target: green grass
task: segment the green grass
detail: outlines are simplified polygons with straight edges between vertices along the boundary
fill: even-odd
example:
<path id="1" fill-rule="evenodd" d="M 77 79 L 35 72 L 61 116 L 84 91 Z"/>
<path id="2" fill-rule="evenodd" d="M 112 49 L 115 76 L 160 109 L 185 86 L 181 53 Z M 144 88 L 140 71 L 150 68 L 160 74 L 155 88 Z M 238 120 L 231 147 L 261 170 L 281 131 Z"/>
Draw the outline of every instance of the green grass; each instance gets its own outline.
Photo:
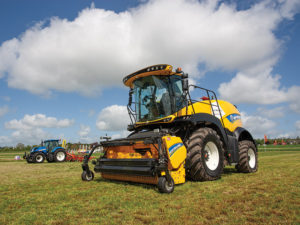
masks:
<path id="1" fill-rule="evenodd" d="M 272 145 L 268 145 L 264 146 L 260 145 L 259 147 L 258 145 L 258 150 L 261 151 L 300 151 L 300 145 L 275 145 L 277 146 Z"/>
<path id="2" fill-rule="evenodd" d="M 155 186 L 122 182 L 105 181 L 97 173 L 95 180 L 91 182 L 81 182 L 81 164 L 77 162 L 32 164 L 28 164 L 24 161 L 14 161 L 13 157 L 17 154 L 0 153 L 0 160 L 5 158 L 9 159 L 0 161 L 0 224 L 300 224 L 300 151 L 268 151 L 259 153 L 259 169 L 257 173 L 249 174 L 238 174 L 233 167 L 226 168 L 221 180 L 210 182 L 186 182 L 185 184 L 176 186 L 172 194 L 160 194 Z"/>

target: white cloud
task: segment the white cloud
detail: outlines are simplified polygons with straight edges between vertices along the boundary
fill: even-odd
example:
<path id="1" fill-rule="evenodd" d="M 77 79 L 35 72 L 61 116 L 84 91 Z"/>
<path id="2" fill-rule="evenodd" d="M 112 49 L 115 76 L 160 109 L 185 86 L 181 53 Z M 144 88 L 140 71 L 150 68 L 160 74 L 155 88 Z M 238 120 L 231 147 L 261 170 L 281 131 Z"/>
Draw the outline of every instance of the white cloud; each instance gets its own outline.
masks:
<path id="1" fill-rule="evenodd" d="M 51 18 L 49 26 L 41 23 L 27 30 L 19 37 L 4 42 L 0 48 L 0 77 L 7 73 L 8 86 L 22 89 L 38 94 L 49 94 L 53 90 L 68 92 L 76 91 L 85 94 L 93 94 L 108 86 L 120 85 L 124 75 L 144 66 L 159 63 L 168 63 L 182 67 L 193 76 L 201 76 L 201 72 L 197 68 L 200 62 L 206 66 L 205 71 L 222 68 L 228 70 L 241 71 L 245 74 L 254 74 L 272 67 L 278 60 L 281 41 L 277 40 L 273 32 L 281 21 L 286 18 L 291 19 L 297 11 L 298 2 L 291 0 L 279 0 L 277 5 L 271 1 L 263 1 L 254 5 L 247 10 L 237 11 L 234 5 L 230 5 L 216 0 L 210 1 L 178 0 L 153 0 L 142 4 L 135 8 L 119 13 L 91 7 L 83 10 L 72 22 L 65 19 Z M 275 86 L 269 86 L 276 91 L 277 78 L 270 77 L 271 82 L 275 82 Z"/>
<path id="2" fill-rule="evenodd" d="M 295 127 L 296 125 L 296 129 L 300 131 L 300 120 L 299 120 L 297 122 L 296 120 Z"/>
<path id="3" fill-rule="evenodd" d="M 127 125 L 130 124 L 130 119 L 127 111 L 127 107 L 125 106 L 113 105 L 103 109 L 99 114 L 96 124 L 96 125 L 99 130 L 108 131 L 124 131 L 127 129 Z"/>
<path id="4" fill-rule="evenodd" d="M 78 135 L 79 135 L 81 139 L 87 139 L 91 129 L 89 128 L 91 127 L 81 124 L 80 126 L 80 130 L 78 131 Z"/>
<path id="5" fill-rule="evenodd" d="M 8 129 L 14 129 L 18 130 L 21 129 L 23 130 L 35 128 L 63 128 L 71 126 L 74 122 L 73 120 L 67 119 L 58 120 L 57 118 L 53 117 L 47 117 L 46 115 L 42 114 L 28 115 L 26 114 L 23 119 L 17 120 L 15 119 L 5 123 L 5 128 Z"/>
<path id="6" fill-rule="evenodd" d="M 244 112 L 241 112 L 241 116 L 243 124 L 243 128 L 244 127 L 251 132 L 250 133 L 255 137 L 253 138 L 262 138 L 264 134 L 268 135 L 272 135 L 276 134 L 277 131 L 273 128 L 275 128 L 277 124 L 273 121 L 269 119 L 260 116 L 256 116 L 248 115 Z"/>
<path id="7" fill-rule="evenodd" d="M 0 145 L 16 145 L 16 143 L 35 144 L 39 143 L 42 139 L 57 138 L 57 136 L 54 136 L 41 128 L 65 128 L 73 125 L 74 121 L 69 119 L 63 119 L 59 120 L 54 117 L 48 117 L 43 114 L 36 114 L 34 115 L 25 115 L 22 119 L 18 120 L 14 119 L 5 123 L 5 128 L 13 131 L 10 136 L 2 136 L 0 139 Z"/>
<path id="8" fill-rule="evenodd" d="M 53 138 L 53 135 L 52 135 L 40 128 L 36 128 L 34 129 L 29 129 L 31 130 L 23 129 L 19 129 L 15 131 L 11 134 L 11 139 L 12 145 L 15 145 L 16 143 L 35 144 L 39 144 L 41 141 L 42 140 Z"/>
<path id="9" fill-rule="evenodd" d="M 2 117 L 3 116 L 9 112 L 9 107 L 7 106 L 4 106 L 0 107 L 0 117 Z"/>
<path id="10" fill-rule="evenodd" d="M 284 107 L 280 106 L 281 107 L 276 107 L 271 109 L 263 108 L 264 107 L 259 107 L 257 110 L 258 114 L 268 118 L 280 118 L 284 117 L 285 113 L 285 109 L 286 110 Z"/>
<path id="11" fill-rule="evenodd" d="M 259 74 L 259 76 L 249 76 L 248 74 L 238 73 L 230 82 L 226 83 L 222 83 L 219 88 L 219 91 L 221 95 L 221 98 L 227 99 L 235 103 L 246 103 L 269 104 L 274 104 L 283 102 L 287 100 L 287 96 L 285 91 L 279 89 L 280 85 L 279 81 L 280 77 L 279 76 L 273 77 L 269 74 L 269 70 L 267 72 Z"/>
<path id="12" fill-rule="evenodd" d="M 288 91 L 287 96 L 288 94 L 288 99 L 290 103 L 290 105 L 289 105 L 291 109 L 295 112 L 300 114 L 300 97 L 299 99 L 300 87 L 298 86 L 292 86 Z"/>
<path id="13" fill-rule="evenodd" d="M 130 133 L 129 131 L 125 130 L 126 131 L 122 131 L 121 133 L 114 134 L 111 136 L 113 140 L 114 139 L 123 138 L 127 137 Z"/>

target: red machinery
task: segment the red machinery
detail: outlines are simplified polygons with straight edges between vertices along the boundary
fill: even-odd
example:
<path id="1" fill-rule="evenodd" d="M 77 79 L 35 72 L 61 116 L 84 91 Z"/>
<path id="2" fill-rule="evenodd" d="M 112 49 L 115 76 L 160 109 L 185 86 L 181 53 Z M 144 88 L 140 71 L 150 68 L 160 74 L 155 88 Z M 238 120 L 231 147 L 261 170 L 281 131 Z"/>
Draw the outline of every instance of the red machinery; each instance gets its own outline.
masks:
<path id="1" fill-rule="evenodd" d="M 81 154 L 67 153 L 66 157 L 66 161 L 75 162 L 80 161 L 78 162 L 82 162 L 84 160 L 85 156 L 88 156 L 85 154 Z M 91 157 L 88 159 L 92 159 L 96 157 Z"/>

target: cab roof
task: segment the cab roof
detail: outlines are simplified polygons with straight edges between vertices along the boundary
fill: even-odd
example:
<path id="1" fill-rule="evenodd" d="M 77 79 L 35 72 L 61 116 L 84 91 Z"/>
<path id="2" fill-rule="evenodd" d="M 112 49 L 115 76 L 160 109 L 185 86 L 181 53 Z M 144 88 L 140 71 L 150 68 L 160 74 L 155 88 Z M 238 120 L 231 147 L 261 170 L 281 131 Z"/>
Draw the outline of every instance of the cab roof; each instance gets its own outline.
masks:
<path id="1" fill-rule="evenodd" d="M 49 142 L 60 141 L 60 139 L 51 139 L 47 140 L 42 141 L 44 142 Z"/>
<path id="2" fill-rule="evenodd" d="M 137 71 L 126 76 L 123 80 L 124 85 L 129 86 L 127 87 L 133 88 L 133 82 L 137 79 L 143 77 L 154 75 L 172 75 L 176 74 L 177 75 L 181 75 L 181 73 L 177 73 L 172 71 L 173 67 L 171 65 L 165 64 L 158 64 L 156 65 L 150 66 Z"/>

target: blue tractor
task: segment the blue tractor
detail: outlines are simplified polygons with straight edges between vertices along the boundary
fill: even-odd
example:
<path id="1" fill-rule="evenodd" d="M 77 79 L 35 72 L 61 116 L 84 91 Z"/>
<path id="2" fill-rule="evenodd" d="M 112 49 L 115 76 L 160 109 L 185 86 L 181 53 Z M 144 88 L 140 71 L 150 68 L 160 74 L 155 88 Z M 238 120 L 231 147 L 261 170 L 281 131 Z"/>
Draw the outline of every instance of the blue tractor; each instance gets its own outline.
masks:
<path id="1" fill-rule="evenodd" d="M 46 158 L 48 162 L 63 162 L 66 160 L 66 156 L 67 154 L 65 148 L 66 142 L 67 141 L 63 140 L 61 146 L 60 144 L 60 140 L 58 139 L 51 139 L 53 140 L 48 140 L 42 141 L 40 146 L 32 148 L 29 154 L 25 153 L 23 157 L 25 159 L 26 159 L 28 163 L 43 163 Z"/>

